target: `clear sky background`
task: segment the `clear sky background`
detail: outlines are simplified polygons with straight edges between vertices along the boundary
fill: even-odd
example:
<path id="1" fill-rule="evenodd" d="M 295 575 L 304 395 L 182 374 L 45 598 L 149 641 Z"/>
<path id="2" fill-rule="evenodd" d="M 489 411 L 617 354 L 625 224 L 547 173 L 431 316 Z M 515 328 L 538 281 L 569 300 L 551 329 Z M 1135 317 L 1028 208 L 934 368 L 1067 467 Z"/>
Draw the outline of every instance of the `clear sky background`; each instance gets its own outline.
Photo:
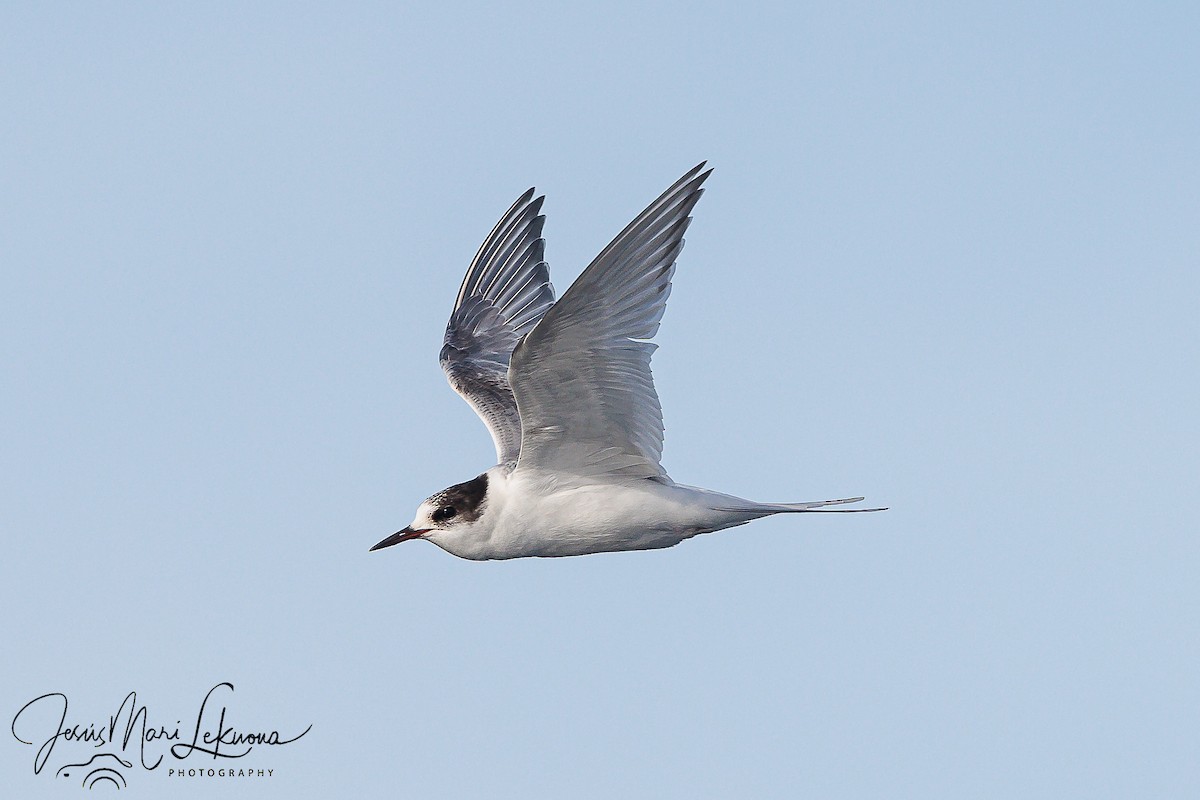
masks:
<path id="1" fill-rule="evenodd" d="M 275 776 L 232 785 L 130 770 L 132 796 L 214 797 L 1183 797 L 1200 795 L 1200 658 L 1197 428 L 1200 229 L 1200 13 L 1194 3 L 606 4 L 5 4 L 0 13 L 0 434 L 3 720 L 42 692 L 68 693 L 73 721 L 105 720 L 132 689 L 155 719 L 187 728 L 209 686 L 233 682 L 228 722 L 246 729 L 313 730 L 296 744 L 246 757 Z M 495 456 L 484 428 L 446 384 L 435 357 L 464 268 L 497 218 L 528 185 L 546 193 L 547 256 L 559 291 L 650 200 L 701 158 L 716 167 L 686 240 L 653 366 L 668 425 L 664 464 L 676 480 L 768 501 L 865 495 L 888 513 L 773 518 L 655 552 L 493 563 L 463 562 L 424 542 L 368 554 L 368 547 L 409 522 L 421 498 L 490 467 Z M 4 731 L 0 780 L 20 797 L 69 796 L 48 772 L 33 776 L 33 752 Z"/>

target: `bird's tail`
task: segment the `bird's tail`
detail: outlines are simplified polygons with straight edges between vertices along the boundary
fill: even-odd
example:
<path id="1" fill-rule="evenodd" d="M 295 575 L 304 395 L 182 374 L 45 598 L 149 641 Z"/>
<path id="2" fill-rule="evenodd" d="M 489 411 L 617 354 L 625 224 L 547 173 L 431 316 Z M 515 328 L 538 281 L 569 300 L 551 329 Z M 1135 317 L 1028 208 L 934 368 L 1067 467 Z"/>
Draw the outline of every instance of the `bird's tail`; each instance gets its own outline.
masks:
<path id="1" fill-rule="evenodd" d="M 887 507 L 875 508 L 835 509 L 823 508 L 827 506 L 848 504 L 863 501 L 865 497 L 855 497 L 840 499 L 795 503 L 754 503 L 746 501 L 745 505 L 720 507 L 714 510 L 742 513 L 752 513 L 759 512 L 768 514 L 779 513 L 799 513 L 806 512 L 839 513 L 873 512 L 887 510 Z"/>

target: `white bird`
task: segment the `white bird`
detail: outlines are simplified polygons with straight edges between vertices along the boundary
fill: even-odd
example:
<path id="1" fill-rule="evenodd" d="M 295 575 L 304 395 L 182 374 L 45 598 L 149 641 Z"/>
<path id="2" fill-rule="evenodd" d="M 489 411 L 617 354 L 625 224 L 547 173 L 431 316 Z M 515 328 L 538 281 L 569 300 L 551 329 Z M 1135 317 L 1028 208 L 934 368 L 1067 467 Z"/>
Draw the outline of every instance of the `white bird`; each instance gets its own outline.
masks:
<path id="1" fill-rule="evenodd" d="M 439 359 L 451 385 L 481 417 L 493 437 L 499 463 L 474 479 L 444 489 L 421 503 L 410 525 L 376 544 L 371 551 L 413 539 L 427 539 L 453 555 L 474 560 L 564 556 L 670 547 L 692 536 L 736 526 L 772 514 L 817 511 L 823 507 L 860 501 L 862 497 L 801 503 L 760 503 L 673 482 L 660 464 L 664 427 L 649 364 L 656 346 L 649 341 L 658 329 L 692 209 L 710 172 L 703 162 L 688 172 L 648 207 L 600 253 L 556 303 L 544 255 L 542 201 L 531 188 L 518 199 L 483 242 L 460 286 Z M 884 509 L 836 509 L 840 511 L 875 511 Z"/>

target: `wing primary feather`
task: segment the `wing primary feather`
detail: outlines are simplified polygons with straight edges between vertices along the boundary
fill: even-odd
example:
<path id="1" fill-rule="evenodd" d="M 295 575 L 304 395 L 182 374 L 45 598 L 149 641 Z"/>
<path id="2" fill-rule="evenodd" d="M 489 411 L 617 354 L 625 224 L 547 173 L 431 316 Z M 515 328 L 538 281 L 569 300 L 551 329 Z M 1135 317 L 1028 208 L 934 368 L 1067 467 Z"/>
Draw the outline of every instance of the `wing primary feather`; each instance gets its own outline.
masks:
<path id="1" fill-rule="evenodd" d="M 502 284 L 494 288 L 491 293 L 495 296 L 497 305 L 501 307 L 508 307 L 515 296 L 531 288 L 527 282 L 531 274 L 537 269 L 538 265 L 543 263 L 545 240 L 539 237 L 528 243 L 516 262 L 522 267 L 513 271 L 511 275 L 507 276 Z"/>
<path id="2" fill-rule="evenodd" d="M 541 197 L 535 203 L 526 208 L 522 215 L 515 219 L 513 225 L 505 233 L 503 240 L 493 252 L 492 262 L 503 265 L 514 262 L 513 255 L 527 238 L 531 238 L 535 241 L 540 238 L 544 216 L 534 214 L 535 207 L 541 204 Z M 503 271 L 499 271 L 493 275 L 485 286 L 476 290 L 480 294 L 490 297 L 497 295 L 497 283 L 510 277 Z"/>
<path id="3" fill-rule="evenodd" d="M 475 290 L 479 278 L 479 274 L 487 263 L 487 254 L 494 248 L 498 235 L 511 221 L 518 211 L 528 204 L 535 193 L 535 187 L 529 187 L 512 205 L 496 224 L 481 244 L 465 275 L 455 302 L 456 307 Z"/>

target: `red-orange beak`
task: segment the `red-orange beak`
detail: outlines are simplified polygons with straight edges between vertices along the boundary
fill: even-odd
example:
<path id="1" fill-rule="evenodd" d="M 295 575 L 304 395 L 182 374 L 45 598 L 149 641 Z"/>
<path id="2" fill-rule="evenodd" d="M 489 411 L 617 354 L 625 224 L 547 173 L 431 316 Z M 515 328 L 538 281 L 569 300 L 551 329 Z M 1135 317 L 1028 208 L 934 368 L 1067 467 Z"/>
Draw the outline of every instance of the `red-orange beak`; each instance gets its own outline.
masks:
<path id="1" fill-rule="evenodd" d="M 373 551 L 389 547 L 408 540 L 422 537 L 429 530 L 416 530 L 409 527 L 408 527 L 389 536 L 372 547 L 368 551 Z"/>

